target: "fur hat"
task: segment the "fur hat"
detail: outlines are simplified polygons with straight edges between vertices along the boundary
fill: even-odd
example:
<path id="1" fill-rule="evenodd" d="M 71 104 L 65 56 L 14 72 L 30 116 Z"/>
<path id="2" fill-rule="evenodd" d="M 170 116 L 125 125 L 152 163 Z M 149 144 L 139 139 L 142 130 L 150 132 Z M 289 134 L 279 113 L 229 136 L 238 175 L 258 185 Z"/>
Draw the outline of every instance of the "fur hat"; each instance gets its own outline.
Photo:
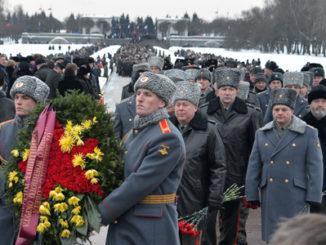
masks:
<path id="1" fill-rule="evenodd" d="M 135 84 L 134 87 L 134 91 L 136 91 L 139 89 L 146 89 L 152 92 L 162 99 L 166 104 L 166 106 L 170 104 L 169 103 L 175 91 L 176 87 L 172 80 L 170 80 L 167 76 L 160 74 L 155 74 L 151 72 L 144 72 L 138 79 Z"/>
<path id="2" fill-rule="evenodd" d="M 323 68 L 321 67 L 315 67 L 309 70 L 312 72 L 314 77 L 318 76 L 323 77 L 325 76 L 325 73 Z"/>
<path id="3" fill-rule="evenodd" d="M 239 84 L 239 90 L 237 96 L 239 98 L 243 100 L 247 100 L 249 95 L 250 85 L 250 83 L 245 81 L 240 81 Z"/>
<path id="4" fill-rule="evenodd" d="M 303 71 L 304 77 L 304 85 L 308 87 L 311 87 L 313 78 L 313 73 L 309 71 L 305 71 L 304 73 Z"/>
<path id="5" fill-rule="evenodd" d="M 325 99 L 326 99 L 326 86 L 322 85 L 318 85 L 318 86 L 312 88 L 312 89 L 308 95 L 308 103 L 310 104 L 313 100 L 322 98 Z"/>
<path id="6" fill-rule="evenodd" d="M 207 69 L 202 69 L 198 71 L 197 75 L 195 80 L 203 79 L 207 80 L 211 82 L 212 79 L 210 71 Z"/>
<path id="7" fill-rule="evenodd" d="M 143 71 L 150 71 L 150 67 L 148 63 L 141 63 L 137 64 L 134 64 L 132 67 L 132 72 Z"/>
<path id="8" fill-rule="evenodd" d="M 10 91 L 10 94 L 13 99 L 15 95 L 15 94 L 20 93 L 28 96 L 35 100 L 37 102 L 44 102 L 48 97 L 50 90 L 50 89 L 47 84 L 46 84 L 38 78 L 34 76 L 29 76 L 25 75 L 27 76 L 22 76 L 16 79 Z"/>
<path id="9" fill-rule="evenodd" d="M 275 89 L 271 91 L 272 106 L 277 105 L 285 105 L 293 109 L 294 109 L 295 104 L 297 95 L 296 91 L 292 90 L 294 89 L 284 88 L 280 88 L 282 89 Z"/>
<path id="10" fill-rule="evenodd" d="M 268 60 L 265 65 L 265 68 L 269 69 L 273 71 L 278 68 L 278 66 L 275 61 L 272 61 Z"/>
<path id="11" fill-rule="evenodd" d="M 185 73 L 188 81 L 195 81 L 197 76 L 198 70 L 198 69 L 191 68 L 186 70 L 185 69 Z"/>
<path id="12" fill-rule="evenodd" d="M 162 57 L 156 56 L 151 56 L 148 60 L 149 66 L 152 67 L 157 67 L 161 70 L 163 69 L 164 63 L 164 59 L 160 58 Z"/>
<path id="13" fill-rule="evenodd" d="M 174 82 L 185 81 L 187 80 L 187 76 L 185 72 L 183 70 L 179 69 L 169 69 L 171 70 L 166 70 L 164 73 L 164 75 L 171 79 Z"/>
<path id="14" fill-rule="evenodd" d="M 302 72 L 285 72 L 283 76 L 283 86 L 286 87 L 288 85 L 299 85 L 301 87 L 303 86 L 304 80 L 304 73 Z"/>
<path id="15" fill-rule="evenodd" d="M 265 77 L 264 73 L 259 73 L 257 74 L 256 75 L 256 80 L 255 81 L 257 82 L 262 81 L 266 83 L 267 83 L 267 79 L 268 80 L 266 76 Z"/>
<path id="16" fill-rule="evenodd" d="M 198 84 L 186 81 L 181 81 L 176 84 L 176 90 L 174 95 L 172 99 L 173 105 L 176 101 L 181 100 L 186 100 L 190 102 L 196 106 L 198 106 L 200 98 L 201 92 L 200 88 L 198 85 Z"/>
<path id="17" fill-rule="evenodd" d="M 237 69 L 233 68 L 224 68 L 226 67 L 222 68 L 215 69 L 214 75 L 216 83 L 217 83 L 217 88 L 223 87 L 224 86 L 228 86 L 236 88 L 240 87 L 239 86 L 241 72 Z"/>

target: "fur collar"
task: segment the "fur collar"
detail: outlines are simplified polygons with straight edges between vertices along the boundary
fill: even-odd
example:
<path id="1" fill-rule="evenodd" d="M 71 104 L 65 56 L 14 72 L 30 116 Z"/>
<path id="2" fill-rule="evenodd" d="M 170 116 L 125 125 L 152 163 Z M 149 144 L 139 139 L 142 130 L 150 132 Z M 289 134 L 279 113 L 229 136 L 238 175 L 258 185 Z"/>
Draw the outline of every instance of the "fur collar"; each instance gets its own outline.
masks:
<path id="1" fill-rule="evenodd" d="M 238 98 L 236 98 L 231 108 L 233 110 L 241 114 L 247 114 L 248 112 L 247 106 L 245 102 L 242 100 Z M 211 115 L 217 111 L 222 109 L 220 103 L 220 99 L 221 98 L 217 97 L 209 101 L 207 110 L 207 114 Z"/>
<path id="2" fill-rule="evenodd" d="M 306 122 L 302 121 L 302 120 L 295 116 L 294 115 L 291 123 L 288 128 L 291 131 L 298 132 L 296 133 L 304 134 L 305 130 L 307 125 Z M 264 131 L 272 130 L 274 127 L 274 121 L 272 121 L 268 123 L 263 127 L 260 129 Z"/>
<path id="3" fill-rule="evenodd" d="M 190 121 L 189 126 L 194 129 L 197 130 L 206 130 L 207 128 L 208 122 L 206 118 L 198 111 L 197 111 L 194 116 L 194 118 Z M 176 117 L 177 116 L 172 116 L 170 119 L 173 124 L 177 127 L 178 127 L 179 123 Z"/>

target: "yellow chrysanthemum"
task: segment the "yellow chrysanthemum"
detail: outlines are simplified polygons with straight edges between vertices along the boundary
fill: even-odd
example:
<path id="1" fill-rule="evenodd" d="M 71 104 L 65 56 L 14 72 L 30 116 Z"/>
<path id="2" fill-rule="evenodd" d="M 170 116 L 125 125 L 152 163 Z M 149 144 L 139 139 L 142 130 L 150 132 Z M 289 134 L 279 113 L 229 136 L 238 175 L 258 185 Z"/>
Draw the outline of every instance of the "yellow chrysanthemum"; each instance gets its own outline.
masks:
<path id="1" fill-rule="evenodd" d="M 39 223 L 37 227 L 37 232 L 40 233 L 44 233 L 47 229 L 47 228 L 44 223 Z"/>
<path id="2" fill-rule="evenodd" d="M 55 201 L 63 201 L 65 198 L 64 194 L 62 193 L 57 193 L 51 198 Z"/>
<path id="3" fill-rule="evenodd" d="M 49 202 L 43 202 L 42 204 L 45 208 L 50 209 L 50 205 Z"/>
<path id="4" fill-rule="evenodd" d="M 60 234 L 61 237 L 64 238 L 69 238 L 71 233 L 70 232 L 68 229 L 64 229 Z"/>
<path id="5" fill-rule="evenodd" d="M 94 124 L 98 122 L 96 117 L 93 117 L 92 121 L 93 123 Z"/>
<path id="6" fill-rule="evenodd" d="M 47 229 L 51 227 L 51 223 L 48 221 L 47 221 L 43 222 L 43 223 Z"/>
<path id="7" fill-rule="evenodd" d="M 29 149 L 25 149 L 22 156 L 23 160 L 23 161 L 27 161 L 30 153 L 30 150 Z"/>
<path id="8" fill-rule="evenodd" d="M 70 222 L 74 224 L 75 224 L 76 227 L 80 227 L 84 225 L 85 223 L 85 222 L 82 216 L 78 215 L 74 215 L 71 219 Z"/>
<path id="9" fill-rule="evenodd" d="M 44 222 L 48 221 L 48 217 L 46 216 L 42 216 L 41 214 L 40 219 L 40 223 L 44 223 Z"/>
<path id="10" fill-rule="evenodd" d="M 82 127 L 86 130 L 90 129 L 92 125 L 92 121 L 91 120 L 87 120 L 83 122 L 82 123 Z"/>
<path id="11" fill-rule="evenodd" d="M 12 182 L 17 183 L 19 179 L 18 176 L 18 172 L 16 171 L 11 171 L 10 173 L 9 171 L 8 178 L 9 182 Z"/>
<path id="12" fill-rule="evenodd" d="M 11 155 L 15 157 L 18 157 L 19 155 L 19 151 L 17 149 L 13 149 L 11 152 Z"/>
<path id="13" fill-rule="evenodd" d="M 78 147 L 79 146 L 83 146 L 84 145 L 84 141 L 80 138 L 79 138 L 76 143 Z"/>
<path id="14" fill-rule="evenodd" d="M 54 206 L 53 206 L 55 211 L 58 213 L 65 213 L 63 212 L 67 211 L 68 207 L 68 204 L 63 202 L 61 203 L 54 204 Z"/>
<path id="15" fill-rule="evenodd" d="M 80 200 L 78 197 L 74 196 L 70 197 L 68 200 L 68 204 L 70 205 L 77 206 Z"/>
<path id="16" fill-rule="evenodd" d="M 58 186 L 54 189 L 56 193 L 60 193 L 64 190 L 59 186 Z"/>
<path id="17" fill-rule="evenodd" d="M 61 147 L 61 151 L 64 153 L 70 152 L 72 148 L 74 143 L 73 138 L 69 135 L 65 135 L 61 137 L 59 141 L 60 147 Z"/>
<path id="18" fill-rule="evenodd" d="M 18 205 L 22 204 L 23 198 L 23 192 L 21 191 L 17 193 L 16 194 L 13 200 L 14 205 L 15 204 L 20 204 Z"/>
<path id="19" fill-rule="evenodd" d="M 43 205 L 40 205 L 39 209 L 39 213 L 42 215 L 46 215 L 50 216 L 51 215 L 50 211 L 51 210 Z"/>
<path id="20" fill-rule="evenodd" d="M 101 148 L 95 147 L 94 149 L 95 159 L 96 161 L 101 162 L 103 159 L 104 153 L 99 149 Z"/>
<path id="21" fill-rule="evenodd" d="M 81 206 L 79 206 L 75 207 L 74 209 L 72 209 L 71 213 L 75 215 L 80 214 L 81 208 Z"/>
<path id="22" fill-rule="evenodd" d="M 90 180 L 91 179 L 95 177 L 99 176 L 98 170 L 97 172 L 95 169 L 89 169 L 91 170 L 87 170 L 84 175 L 85 175 L 86 179 Z"/>
<path id="23" fill-rule="evenodd" d="M 90 182 L 92 183 L 90 184 L 97 184 L 99 180 L 98 178 L 92 178 Z"/>
<path id="24" fill-rule="evenodd" d="M 79 154 L 75 154 L 73 157 L 73 158 L 72 162 L 74 167 L 80 166 L 83 170 L 85 167 L 85 163 L 86 163 L 84 159 L 84 157 L 82 153 L 77 153 Z"/>
<path id="25" fill-rule="evenodd" d="M 66 125 L 65 132 L 67 132 L 68 133 L 72 131 L 73 125 L 72 121 L 68 120 Z"/>
<path id="26" fill-rule="evenodd" d="M 69 226 L 68 221 L 65 220 L 61 218 L 59 220 L 59 224 L 60 224 L 62 228 L 69 228 Z"/>

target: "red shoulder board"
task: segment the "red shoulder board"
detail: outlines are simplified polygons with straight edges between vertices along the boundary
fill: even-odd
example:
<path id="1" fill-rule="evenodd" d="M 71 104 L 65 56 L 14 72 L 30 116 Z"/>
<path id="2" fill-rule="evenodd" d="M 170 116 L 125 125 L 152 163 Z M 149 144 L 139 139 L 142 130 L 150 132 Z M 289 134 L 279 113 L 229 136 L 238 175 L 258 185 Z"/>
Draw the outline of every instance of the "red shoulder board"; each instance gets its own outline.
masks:
<path id="1" fill-rule="evenodd" d="M 14 121 L 14 119 L 10 119 L 10 120 L 5 121 L 1 123 L 0 124 L 0 128 L 5 125 L 13 121 Z"/>
<path id="2" fill-rule="evenodd" d="M 170 133 L 171 133 L 171 130 L 168 123 L 167 119 L 162 119 L 159 123 L 161 131 L 163 134 Z"/>

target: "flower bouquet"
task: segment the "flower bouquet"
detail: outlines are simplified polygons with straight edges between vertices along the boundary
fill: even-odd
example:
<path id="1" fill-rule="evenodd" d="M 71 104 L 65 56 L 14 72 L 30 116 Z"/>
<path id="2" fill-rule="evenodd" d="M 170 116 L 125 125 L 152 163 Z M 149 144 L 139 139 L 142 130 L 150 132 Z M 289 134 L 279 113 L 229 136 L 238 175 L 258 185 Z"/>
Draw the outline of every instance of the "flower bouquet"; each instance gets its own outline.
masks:
<path id="1" fill-rule="evenodd" d="M 51 107 L 40 106 L 30 117 L 29 123 L 20 133 L 18 137 L 18 147 L 11 151 L 14 160 L 1 167 L 5 171 L 6 181 L 6 197 L 9 206 L 13 208 L 15 217 L 19 222 L 19 229 L 16 244 L 30 244 L 34 242 L 41 244 L 75 244 L 82 241 L 87 240 L 92 231 L 99 231 L 101 224 L 101 218 L 96 204 L 121 184 L 123 176 L 122 155 L 122 148 L 120 143 L 115 139 L 110 115 L 106 113 L 105 107 L 95 102 L 89 96 L 73 92 L 64 97 L 60 97 L 52 101 Z M 55 113 L 55 117 L 39 118 L 44 117 L 45 110 L 48 113 Z M 45 130 L 52 119 L 53 123 L 50 132 Z"/>
<path id="2" fill-rule="evenodd" d="M 208 207 L 206 207 L 202 209 L 184 217 L 179 217 L 178 222 L 179 229 L 182 234 L 189 235 L 195 237 L 196 237 L 200 236 L 202 224 L 205 223 L 205 219 L 207 216 L 208 211 Z M 232 184 L 223 194 L 223 203 L 235 200 L 241 198 L 240 194 L 243 187 L 239 187 L 235 184 Z"/>

